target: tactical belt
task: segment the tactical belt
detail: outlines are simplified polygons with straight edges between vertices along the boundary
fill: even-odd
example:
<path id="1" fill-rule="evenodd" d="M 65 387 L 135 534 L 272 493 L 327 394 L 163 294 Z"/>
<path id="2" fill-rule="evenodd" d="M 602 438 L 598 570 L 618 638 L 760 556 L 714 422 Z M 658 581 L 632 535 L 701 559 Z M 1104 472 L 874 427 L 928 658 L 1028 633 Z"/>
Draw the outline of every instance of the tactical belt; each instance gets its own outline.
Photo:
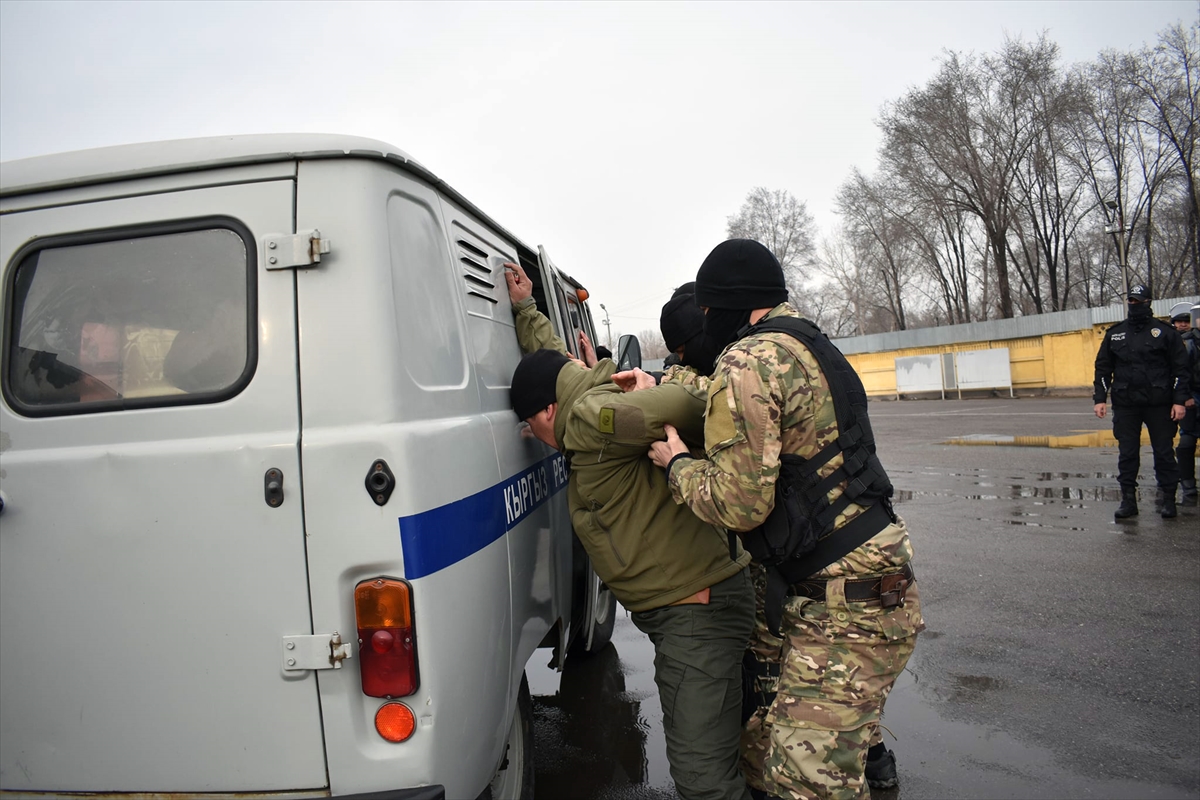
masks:
<path id="1" fill-rule="evenodd" d="M 907 588 L 916 580 L 911 564 L 905 564 L 900 571 L 880 576 L 854 580 L 846 580 L 844 586 L 845 598 L 848 602 L 879 603 L 884 609 L 903 605 Z M 824 602 L 826 596 L 826 581 L 814 581 L 808 580 L 788 586 L 788 595 L 805 597 Z"/>

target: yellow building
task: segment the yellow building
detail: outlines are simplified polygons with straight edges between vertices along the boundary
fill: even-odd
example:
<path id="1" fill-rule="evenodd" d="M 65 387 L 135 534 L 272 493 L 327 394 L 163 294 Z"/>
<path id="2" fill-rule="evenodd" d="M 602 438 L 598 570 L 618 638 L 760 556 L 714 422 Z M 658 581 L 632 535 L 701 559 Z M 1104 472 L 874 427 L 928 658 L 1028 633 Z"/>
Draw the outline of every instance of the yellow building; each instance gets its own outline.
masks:
<path id="1" fill-rule="evenodd" d="M 972 391 L 1010 391 L 1025 395 L 1091 395 L 1095 356 L 1106 329 L 1126 316 L 1125 306 L 1100 307 L 1016 318 L 845 338 L 833 340 L 861 377 L 869 397 L 932 396 L 937 389 L 911 393 L 900 391 L 910 384 L 897 380 L 896 360 L 920 356 L 942 356 L 942 391 L 946 397 L 959 396 L 959 354 L 974 351 L 1007 349 L 1008 375 L 997 369 L 995 383 L 987 389 L 971 389 L 964 383 L 963 394 Z M 1180 302 L 1200 303 L 1198 295 L 1153 301 L 1154 314 L 1164 319 L 1171 306 Z"/>

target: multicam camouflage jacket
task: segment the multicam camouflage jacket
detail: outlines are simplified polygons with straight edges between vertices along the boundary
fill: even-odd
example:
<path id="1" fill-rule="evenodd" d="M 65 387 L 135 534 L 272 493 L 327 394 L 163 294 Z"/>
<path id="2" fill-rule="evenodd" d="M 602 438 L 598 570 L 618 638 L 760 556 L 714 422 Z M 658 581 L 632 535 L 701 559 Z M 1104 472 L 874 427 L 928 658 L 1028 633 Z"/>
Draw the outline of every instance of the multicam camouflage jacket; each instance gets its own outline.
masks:
<path id="1" fill-rule="evenodd" d="M 785 333 L 761 333 L 736 341 L 722 353 L 708 388 L 708 401 L 705 419 L 705 459 L 680 459 L 672 465 L 669 481 L 675 501 L 687 504 L 700 519 L 742 533 L 761 525 L 773 508 L 781 454 L 788 453 L 810 458 L 839 435 L 831 392 L 813 354 L 799 341 Z M 824 577 L 885 572 L 906 564 L 912 557 L 912 549 L 903 520 L 898 520 L 860 547 L 816 574 Z M 851 503 L 834 524 L 839 528 L 864 512 L 865 508 Z M 765 319 L 800 315 L 786 302 L 772 309 Z M 820 469 L 819 475 L 824 478 L 843 464 L 839 453 Z M 831 503 L 841 495 L 844 484 L 829 491 Z"/>
<path id="2" fill-rule="evenodd" d="M 703 393 L 707 396 L 708 387 L 710 380 L 709 376 L 702 375 L 691 367 L 677 364 L 669 367 L 663 372 L 661 383 L 677 383 Z"/>

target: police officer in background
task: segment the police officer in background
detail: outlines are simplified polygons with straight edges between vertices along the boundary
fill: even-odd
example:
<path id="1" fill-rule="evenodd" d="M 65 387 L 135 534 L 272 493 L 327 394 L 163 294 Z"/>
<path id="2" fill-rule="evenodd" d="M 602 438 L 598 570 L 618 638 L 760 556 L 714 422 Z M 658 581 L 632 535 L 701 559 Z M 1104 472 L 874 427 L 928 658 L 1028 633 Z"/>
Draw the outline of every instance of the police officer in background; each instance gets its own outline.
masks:
<path id="1" fill-rule="evenodd" d="M 1200 392 L 1200 331 L 1194 329 L 1192 321 L 1193 313 L 1200 310 L 1200 306 L 1193 307 L 1188 301 L 1174 304 L 1170 311 L 1172 323 L 1184 342 L 1189 361 L 1189 381 L 1192 395 L 1185 404 L 1186 413 L 1180 424 L 1180 436 L 1176 452 L 1180 473 L 1181 502 L 1185 505 L 1196 505 L 1198 497 L 1195 470 L 1196 442 L 1200 432 L 1195 396 Z"/>
<path id="2" fill-rule="evenodd" d="M 911 560 L 913 553 L 905 523 L 890 508 L 891 485 L 875 457 L 862 386 L 843 356 L 787 302 L 787 289 L 779 262 L 764 245 L 752 240 L 733 239 L 716 246 L 698 270 L 695 300 L 705 311 L 704 336 L 723 349 L 709 385 L 704 427 L 706 458 L 693 458 L 673 430 L 667 427 L 667 440 L 652 444 L 650 458 L 665 469 L 673 497 L 706 521 L 754 538 L 777 513 L 785 514 L 785 523 L 807 519 L 821 536 L 805 557 L 769 568 L 765 615 L 772 628 L 779 622 L 784 644 L 776 698 L 761 723 L 766 744 L 759 766 L 742 763 L 752 787 L 780 798 L 861 798 L 870 795 L 863 775 L 868 760 L 888 759 L 878 731 L 883 702 L 911 654 L 918 634 L 924 627 Z M 805 506 L 793 517 L 791 503 L 777 503 L 776 485 L 793 486 L 791 478 L 815 481 L 816 494 L 805 491 Z M 784 330 L 799 330 L 804 340 Z"/>
<path id="3" fill-rule="evenodd" d="M 1175 518 L 1179 470 L 1172 447 L 1177 423 L 1183 419 L 1189 394 L 1187 350 L 1175 329 L 1153 317 L 1149 290 L 1144 285 L 1136 285 L 1128 292 L 1128 318 L 1107 330 L 1095 360 L 1094 409 L 1097 418 L 1106 416 L 1106 400 L 1111 391 L 1113 411 L 1113 430 L 1119 446 L 1118 477 L 1123 499 L 1114 515 L 1119 520 L 1137 515 L 1137 480 L 1140 464 L 1141 429 L 1144 424 L 1148 430 L 1154 455 L 1154 468 L 1162 502 L 1160 513 L 1163 518 Z"/>

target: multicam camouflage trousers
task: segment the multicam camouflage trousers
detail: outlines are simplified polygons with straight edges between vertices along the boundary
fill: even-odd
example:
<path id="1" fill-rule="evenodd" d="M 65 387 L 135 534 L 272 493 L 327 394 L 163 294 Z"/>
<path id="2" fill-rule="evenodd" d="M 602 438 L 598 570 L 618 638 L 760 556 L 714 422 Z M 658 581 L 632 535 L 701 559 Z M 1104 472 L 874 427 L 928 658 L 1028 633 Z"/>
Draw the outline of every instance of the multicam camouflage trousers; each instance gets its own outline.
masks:
<path id="1" fill-rule="evenodd" d="M 879 604 L 849 603 L 845 600 L 843 578 L 827 582 L 825 603 L 794 596 L 785 604 L 782 627 L 781 672 L 773 705 L 752 715 L 743 732 L 741 765 L 748 784 L 780 798 L 846 800 L 870 798 L 863 774 L 867 748 L 881 741 L 878 724 L 886 697 L 911 656 L 918 632 L 924 628 L 917 585 L 910 585 L 904 606 L 885 610 Z M 756 627 L 756 643 L 765 644 Z"/>

